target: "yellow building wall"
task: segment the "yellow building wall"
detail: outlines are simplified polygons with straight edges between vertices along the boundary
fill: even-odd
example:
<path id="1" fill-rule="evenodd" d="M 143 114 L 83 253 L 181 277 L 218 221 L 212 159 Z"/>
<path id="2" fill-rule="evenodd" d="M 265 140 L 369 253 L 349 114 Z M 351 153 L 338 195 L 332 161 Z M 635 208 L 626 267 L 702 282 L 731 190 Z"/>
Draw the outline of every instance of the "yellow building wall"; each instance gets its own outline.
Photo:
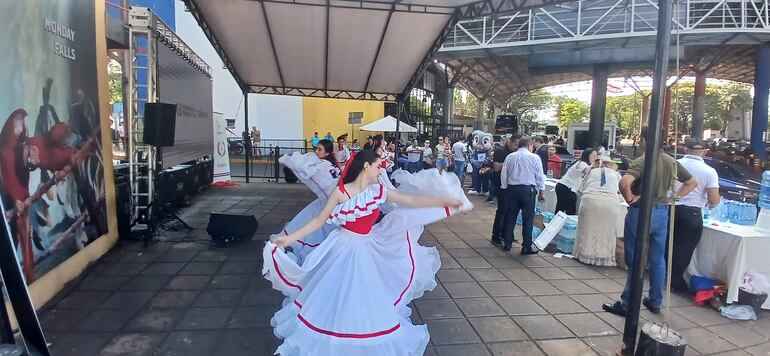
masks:
<path id="1" fill-rule="evenodd" d="M 319 98 L 303 97 L 303 131 L 305 139 L 310 139 L 314 132 L 319 132 L 319 137 L 323 138 L 330 130 L 334 138 L 345 133 L 349 133 L 349 143 L 356 137 L 361 142 L 361 147 L 365 141 L 367 136 L 374 133 L 360 131 L 359 127 L 368 123 L 375 121 L 384 117 L 384 102 L 379 101 Z M 349 112 L 363 112 L 362 125 L 355 125 L 352 129 L 348 122 L 348 116 Z"/>

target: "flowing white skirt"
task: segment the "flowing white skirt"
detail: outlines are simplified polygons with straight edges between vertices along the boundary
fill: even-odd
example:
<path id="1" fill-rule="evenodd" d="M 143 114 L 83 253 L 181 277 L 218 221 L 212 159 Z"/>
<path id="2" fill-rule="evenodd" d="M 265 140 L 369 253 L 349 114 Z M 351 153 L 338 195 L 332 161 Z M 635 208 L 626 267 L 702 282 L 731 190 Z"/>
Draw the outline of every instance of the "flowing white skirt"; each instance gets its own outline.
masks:
<path id="1" fill-rule="evenodd" d="M 436 286 L 435 275 L 440 266 L 439 254 L 435 248 L 422 246 L 417 243 L 424 225 L 448 217 L 449 210 L 444 208 L 397 208 L 390 213 L 365 236 L 341 228 L 334 230 L 311 252 L 306 255 L 301 265 L 296 263 L 293 257 L 268 241 L 263 253 L 264 260 L 263 275 L 286 296 L 283 306 L 271 320 L 276 335 L 285 340 L 275 353 L 283 355 L 422 355 L 430 339 L 426 325 L 412 325 L 409 319 L 411 312 L 408 304 Z M 418 177 L 410 176 L 404 184 L 406 190 L 422 185 L 443 188 L 438 192 L 424 192 L 425 195 L 464 196 L 455 176 L 435 173 Z M 427 183 L 419 178 L 431 177 L 436 180 Z M 464 209 L 470 209 L 470 203 L 465 199 Z"/>

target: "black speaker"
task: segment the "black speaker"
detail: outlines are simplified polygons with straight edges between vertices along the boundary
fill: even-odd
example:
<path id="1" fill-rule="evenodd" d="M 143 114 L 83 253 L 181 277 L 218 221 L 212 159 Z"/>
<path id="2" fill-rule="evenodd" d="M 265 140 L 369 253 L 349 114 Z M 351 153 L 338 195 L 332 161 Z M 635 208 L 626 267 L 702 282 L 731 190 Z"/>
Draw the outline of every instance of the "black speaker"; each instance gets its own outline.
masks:
<path id="1" fill-rule="evenodd" d="M 211 246 L 218 247 L 226 247 L 235 242 L 247 241 L 251 239 L 255 233 L 258 227 L 258 220 L 252 215 L 228 214 L 220 213 L 211 213 L 206 231 L 211 237 Z"/>
<path id="2" fill-rule="evenodd" d="M 175 137 L 175 130 L 177 111 L 177 105 L 166 103 L 145 103 L 144 120 L 144 130 L 143 137 L 144 143 L 158 147 L 166 147 L 174 145 Z"/>

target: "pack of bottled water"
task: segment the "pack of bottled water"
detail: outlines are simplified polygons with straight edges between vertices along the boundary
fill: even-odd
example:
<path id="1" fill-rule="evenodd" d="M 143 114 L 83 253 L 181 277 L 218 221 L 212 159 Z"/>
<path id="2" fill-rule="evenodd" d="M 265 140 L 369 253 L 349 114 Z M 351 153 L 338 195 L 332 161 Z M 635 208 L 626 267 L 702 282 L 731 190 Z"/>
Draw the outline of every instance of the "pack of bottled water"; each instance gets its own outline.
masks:
<path id="1" fill-rule="evenodd" d="M 756 205 L 748 203 L 729 200 L 722 200 L 719 205 L 711 209 L 705 208 L 703 210 L 703 214 L 704 218 L 713 221 L 730 222 L 739 225 L 754 225 L 757 217 L 757 212 Z"/>
<path id="2" fill-rule="evenodd" d="M 577 222 L 570 218 L 565 224 L 557 237 L 557 249 L 562 252 L 566 253 L 571 254 L 573 249 L 576 236 L 577 226 Z"/>

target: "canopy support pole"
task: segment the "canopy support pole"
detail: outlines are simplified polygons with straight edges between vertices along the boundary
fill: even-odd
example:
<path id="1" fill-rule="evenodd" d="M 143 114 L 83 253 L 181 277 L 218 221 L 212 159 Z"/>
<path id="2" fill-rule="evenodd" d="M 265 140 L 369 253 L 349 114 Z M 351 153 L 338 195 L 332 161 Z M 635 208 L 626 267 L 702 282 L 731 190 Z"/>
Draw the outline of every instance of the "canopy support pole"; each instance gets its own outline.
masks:
<path id="1" fill-rule="evenodd" d="M 248 98 L 248 90 L 244 88 L 243 92 L 244 98 L 244 131 L 245 135 L 248 135 L 249 131 Z M 246 137 L 243 137 L 244 141 L 245 160 L 244 165 L 245 170 L 246 182 L 248 183 L 250 179 L 250 172 L 249 170 L 250 166 L 249 162 L 252 149 L 246 145 L 246 140 L 245 142 Z"/>
<path id="2" fill-rule="evenodd" d="M 652 208 L 654 203 L 653 182 L 656 173 L 660 150 L 662 118 L 666 91 L 666 78 L 668 71 L 669 53 L 673 4 L 673 0 L 658 0 L 659 7 L 656 40 L 656 50 L 651 103 L 651 109 L 645 141 L 645 155 L 637 230 L 637 238 L 635 242 L 633 266 L 630 266 L 631 270 L 630 288 L 628 309 L 624 329 L 622 354 L 627 355 L 633 355 L 635 351 L 639 319 L 639 313 L 642 296 L 644 272 L 647 259 Z"/>

